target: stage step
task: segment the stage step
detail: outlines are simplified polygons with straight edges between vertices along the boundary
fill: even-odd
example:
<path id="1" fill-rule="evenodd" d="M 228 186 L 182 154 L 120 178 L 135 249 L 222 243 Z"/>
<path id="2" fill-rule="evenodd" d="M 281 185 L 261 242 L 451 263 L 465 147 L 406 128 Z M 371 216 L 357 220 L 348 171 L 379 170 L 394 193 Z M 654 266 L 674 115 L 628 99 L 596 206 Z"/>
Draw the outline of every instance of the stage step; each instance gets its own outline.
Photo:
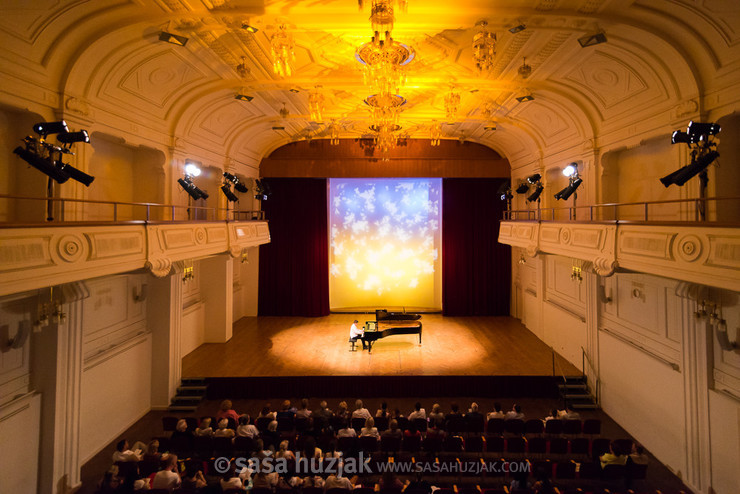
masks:
<path id="1" fill-rule="evenodd" d="M 568 406 L 573 409 L 596 409 L 600 408 L 595 397 L 592 393 L 585 377 L 586 376 L 569 376 L 559 381 L 558 388 L 561 397 Z"/>
<path id="2" fill-rule="evenodd" d="M 171 400 L 170 406 L 167 408 L 171 411 L 186 412 L 192 412 L 196 410 L 199 405 L 204 399 L 207 393 L 208 386 L 205 378 L 185 378 L 181 379 L 181 384 L 177 389 L 177 394 Z"/>

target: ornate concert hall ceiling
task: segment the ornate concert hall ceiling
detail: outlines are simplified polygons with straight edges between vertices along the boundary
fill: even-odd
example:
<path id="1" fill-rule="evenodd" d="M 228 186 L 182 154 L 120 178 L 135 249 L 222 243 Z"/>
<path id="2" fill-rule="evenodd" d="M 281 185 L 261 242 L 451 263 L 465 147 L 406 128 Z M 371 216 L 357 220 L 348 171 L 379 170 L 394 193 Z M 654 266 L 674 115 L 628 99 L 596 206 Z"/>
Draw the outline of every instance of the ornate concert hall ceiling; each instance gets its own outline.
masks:
<path id="1" fill-rule="evenodd" d="M 364 100 L 374 92 L 364 81 L 362 66 L 356 58 L 357 48 L 371 40 L 371 1 L 339 0 L 144 0 L 48 1 L 3 3 L 0 7 L 0 39 L 15 54 L 2 62 L 16 64 L 13 76 L 40 86 L 58 80 L 65 110 L 82 113 L 121 131 L 117 118 L 188 143 L 206 142 L 246 161 L 256 161 L 282 144 L 296 140 L 331 137 L 356 138 L 370 134 L 370 109 Z M 411 0 L 386 2 L 394 5 L 393 39 L 412 48 L 416 56 L 405 66 L 406 84 L 397 92 L 407 100 L 398 117 L 396 135 L 428 139 L 436 130 L 442 139 L 471 140 L 491 147 L 513 162 L 527 163 L 577 143 L 590 148 L 606 145 L 611 133 L 630 125 L 644 125 L 661 114 L 677 119 L 702 107 L 700 95 L 722 85 L 723 74 L 738 66 L 738 36 L 740 13 L 734 0 L 685 1 L 573 0 L 506 0 L 488 1 Z M 282 26 L 295 43 L 291 76 L 276 75 L 270 40 Z M 482 20 L 496 37 L 495 54 L 488 69 L 478 70 L 473 57 L 473 41 Z M 162 30 L 189 38 L 185 47 L 159 41 Z M 578 38 L 603 33 L 607 42 L 582 48 Z M 445 98 L 451 90 L 459 94 L 459 108 L 449 116 Z M 310 93 L 323 102 L 321 119 L 311 115 Z M 525 79 L 518 73 L 525 56 L 532 73 Z M 237 94 L 254 98 L 250 101 L 235 100 Z M 528 94 L 535 99 L 521 102 L 516 98 Z M 668 122 L 651 122 L 652 130 Z"/>

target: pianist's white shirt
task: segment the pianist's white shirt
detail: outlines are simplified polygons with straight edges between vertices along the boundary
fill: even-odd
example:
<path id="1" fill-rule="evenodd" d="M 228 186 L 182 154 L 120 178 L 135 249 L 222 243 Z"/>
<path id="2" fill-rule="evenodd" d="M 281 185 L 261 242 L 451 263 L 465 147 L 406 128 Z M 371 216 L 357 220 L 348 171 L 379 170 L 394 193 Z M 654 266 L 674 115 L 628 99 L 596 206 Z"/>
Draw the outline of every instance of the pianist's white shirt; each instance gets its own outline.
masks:
<path id="1" fill-rule="evenodd" d="M 358 328 L 356 324 L 352 324 L 350 331 L 350 338 L 354 338 L 359 337 L 364 335 L 364 331 L 365 330 Z"/>

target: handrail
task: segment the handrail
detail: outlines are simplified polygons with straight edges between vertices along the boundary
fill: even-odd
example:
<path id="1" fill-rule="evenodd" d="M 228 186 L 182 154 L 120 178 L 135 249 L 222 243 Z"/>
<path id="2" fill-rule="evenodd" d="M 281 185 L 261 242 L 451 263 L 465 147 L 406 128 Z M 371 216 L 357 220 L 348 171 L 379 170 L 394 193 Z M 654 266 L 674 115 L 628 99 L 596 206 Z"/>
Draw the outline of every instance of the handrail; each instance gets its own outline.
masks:
<path id="1" fill-rule="evenodd" d="M 234 221 L 245 220 L 265 220 L 264 211 L 256 210 L 241 210 L 201 206 L 151 203 L 147 202 L 128 202 L 67 198 L 30 197 L 5 194 L 0 194 L 0 200 L 20 200 L 41 201 L 47 203 L 59 203 L 62 209 L 61 214 L 62 218 L 55 220 L 47 218 L 37 222 L 46 224 L 95 223 L 129 223 L 139 221 L 151 222 L 162 221 L 168 222 L 185 221 L 205 221 L 228 220 Z M 64 219 L 64 207 L 66 203 L 86 205 L 112 206 L 112 212 L 107 216 L 113 220 L 92 219 L 94 220 L 77 219 L 68 221 Z M 130 207 L 132 211 L 127 219 L 120 219 L 120 207 Z M 5 225 L 26 223 L 33 224 L 33 220 L 24 219 L 22 221 L 12 222 L 1 222 Z M 137 208 L 144 208 L 144 214 L 136 214 Z M 153 211 L 161 211 L 161 217 L 154 217 Z"/>
<path id="2" fill-rule="evenodd" d="M 597 372 L 593 363 L 583 347 L 581 347 L 582 351 L 582 374 L 588 383 L 588 377 L 586 374 L 586 368 L 585 364 L 588 363 L 590 369 L 593 373 L 595 377 L 595 393 L 596 403 L 599 403 L 599 392 L 600 380 L 599 373 Z"/>
<path id="3" fill-rule="evenodd" d="M 625 343 L 630 345 L 659 361 L 664 364 L 670 367 L 675 371 L 680 372 L 680 366 L 674 362 L 671 361 L 640 345 L 617 333 L 606 328 L 602 327 L 600 330 L 620 340 Z"/>
<path id="4" fill-rule="evenodd" d="M 568 211 L 568 221 L 578 221 L 578 211 L 588 210 L 587 221 L 594 221 L 594 210 L 602 211 L 609 208 L 613 209 L 613 219 L 609 220 L 599 219 L 595 221 L 625 221 L 619 219 L 619 207 L 642 206 L 643 210 L 642 217 L 645 222 L 649 221 L 649 206 L 665 204 L 693 204 L 695 207 L 693 220 L 674 220 L 679 222 L 699 221 L 699 214 L 702 205 L 709 202 L 730 201 L 740 201 L 740 197 L 715 197 L 711 198 L 701 198 L 647 201 L 616 203 L 606 203 L 590 205 L 511 210 L 503 211 L 503 220 L 555 221 L 555 212 Z M 701 220 L 705 222 L 713 222 L 708 220 Z M 544 213 L 550 211 L 549 215 Z M 560 219 L 556 221 L 565 221 Z"/>

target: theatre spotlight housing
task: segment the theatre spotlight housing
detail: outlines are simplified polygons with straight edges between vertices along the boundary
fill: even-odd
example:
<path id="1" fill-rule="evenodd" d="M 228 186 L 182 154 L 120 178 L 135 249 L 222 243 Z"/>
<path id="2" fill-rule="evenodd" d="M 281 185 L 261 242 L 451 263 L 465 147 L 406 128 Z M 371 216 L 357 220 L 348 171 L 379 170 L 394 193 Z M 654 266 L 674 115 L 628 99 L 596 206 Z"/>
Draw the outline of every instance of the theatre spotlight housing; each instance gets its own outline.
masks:
<path id="1" fill-rule="evenodd" d="M 227 180 L 233 184 L 235 189 L 239 192 L 244 193 L 248 192 L 248 188 L 244 184 L 244 183 L 240 181 L 238 177 L 228 172 L 224 172 L 223 175 Z"/>
<path id="2" fill-rule="evenodd" d="M 238 196 L 235 195 L 227 184 L 222 184 L 221 189 L 228 201 L 235 202 L 239 200 Z"/>
<path id="3" fill-rule="evenodd" d="M 691 121 L 690 122 L 687 129 L 687 135 L 694 137 L 707 136 L 711 136 L 715 135 L 721 131 L 720 125 L 715 123 L 703 123 Z"/>
<path id="4" fill-rule="evenodd" d="M 571 183 L 563 189 L 554 195 L 555 199 L 560 200 L 566 200 L 575 192 L 582 182 L 582 178 L 576 178 L 571 180 Z"/>
<path id="5" fill-rule="evenodd" d="M 62 121 L 50 122 L 43 122 L 35 124 L 33 127 L 34 132 L 35 132 L 44 138 L 50 134 L 68 133 L 68 127 L 65 121 L 63 119 Z"/>
<path id="6" fill-rule="evenodd" d="M 660 179 L 661 182 L 666 188 L 673 184 L 680 186 L 682 186 L 689 180 L 703 171 L 715 160 L 719 157 L 719 153 L 715 150 L 712 150 L 698 157 L 689 164 L 670 174 Z"/>
<path id="7" fill-rule="evenodd" d="M 56 165 L 62 172 L 67 174 L 71 178 L 76 181 L 81 183 L 87 187 L 89 187 L 94 180 L 96 178 L 68 164 L 62 163 L 61 161 L 57 161 Z"/>
<path id="8" fill-rule="evenodd" d="M 186 178 L 179 178 L 177 181 L 181 186 L 192 198 L 196 200 L 201 199 L 206 199 L 210 196 L 206 192 L 199 188 L 194 184 L 189 176 L 184 177 Z"/>
<path id="9" fill-rule="evenodd" d="M 544 189 L 544 186 L 540 183 L 538 184 L 537 184 L 534 191 L 531 195 L 527 197 L 527 201 L 532 202 L 538 200 L 540 196 Z"/>
<path id="10" fill-rule="evenodd" d="M 268 183 L 263 180 L 255 179 L 255 199 L 264 201 L 268 199 L 271 194 L 271 191 Z"/>
<path id="11" fill-rule="evenodd" d="M 70 178 L 69 174 L 57 167 L 48 159 L 40 156 L 29 150 L 19 146 L 12 151 L 16 154 L 30 165 L 48 176 L 58 183 L 65 183 Z"/>
<path id="12" fill-rule="evenodd" d="M 185 171 L 186 175 L 188 175 L 192 177 L 196 177 L 200 175 L 201 173 L 201 169 L 195 164 L 191 162 L 186 161 L 185 167 Z"/>
<path id="13" fill-rule="evenodd" d="M 515 190 L 517 194 L 524 194 L 528 192 L 529 190 L 529 184 L 526 182 L 522 182 L 517 188 L 516 190 Z"/>
<path id="14" fill-rule="evenodd" d="M 698 142 L 698 138 L 696 138 L 683 131 L 675 130 L 672 135 L 671 140 L 671 144 L 683 143 L 690 144 L 694 144 Z"/>
<path id="15" fill-rule="evenodd" d="M 529 182 L 531 184 L 537 184 L 541 179 L 541 175 L 538 173 L 536 173 L 528 177 L 527 178 L 527 182 Z"/>
<path id="16" fill-rule="evenodd" d="M 71 144 L 79 142 L 85 143 L 89 143 L 90 141 L 88 133 L 85 129 L 77 132 L 70 132 L 60 133 L 56 136 L 58 141 L 64 144 Z"/>
<path id="17" fill-rule="evenodd" d="M 564 168 L 562 172 L 564 176 L 570 177 L 573 176 L 578 176 L 577 169 L 577 165 L 574 161 Z"/>
<path id="18" fill-rule="evenodd" d="M 500 200 L 505 201 L 513 198 L 511 191 L 510 181 L 507 180 L 501 184 L 497 190 L 496 195 Z"/>

